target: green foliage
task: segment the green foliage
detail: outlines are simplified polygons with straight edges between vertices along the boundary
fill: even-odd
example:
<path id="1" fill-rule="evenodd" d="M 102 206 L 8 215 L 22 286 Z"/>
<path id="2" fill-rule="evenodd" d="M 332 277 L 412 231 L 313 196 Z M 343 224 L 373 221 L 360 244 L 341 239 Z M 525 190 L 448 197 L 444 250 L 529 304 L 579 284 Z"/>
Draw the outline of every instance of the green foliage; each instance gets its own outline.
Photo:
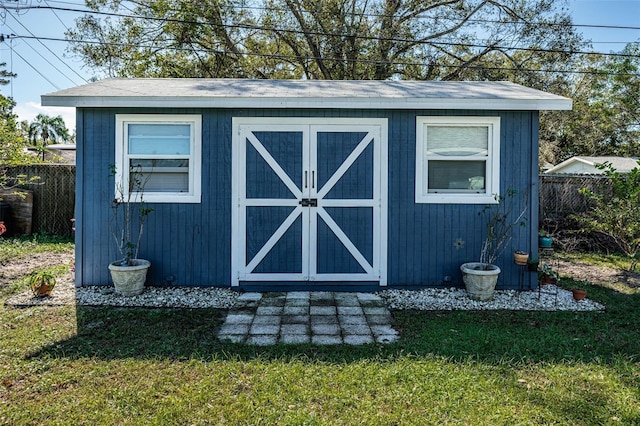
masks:
<path id="1" fill-rule="evenodd" d="M 13 238 L 0 239 L 0 265 L 11 260 L 15 261 L 29 256 L 38 253 L 46 252 L 61 253 L 67 252 L 73 249 L 73 244 L 69 239 L 56 236 L 41 234 L 34 234 L 30 236 L 24 236 Z"/>
<path id="2" fill-rule="evenodd" d="M 550 69 L 570 56 L 562 53 L 544 52 L 544 49 L 575 50 L 581 45 L 581 37 L 573 30 L 569 15 L 559 7 L 562 0 L 426 1 L 366 0 L 264 0 L 248 4 L 245 0 L 168 1 L 156 0 L 126 4 L 118 0 L 94 0 L 86 3 L 93 10 L 106 10 L 128 16 L 110 16 L 102 19 L 89 14 L 77 20 L 77 27 L 67 34 L 74 43 L 72 49 L 82 57 L 88 66 L 102 70 L 106 75 L 128 77 L 218 77 L 322 79 L 421 79 L 458 80 L 469 79 L 492 80 L 505 78 L 495 65 L 507 66 L 509 75 L 525 74 L 532 78 L 534 74 L 526 71 L 531 65 L 549 64 Z M 516 46 L 537 48 L 521 54 L 512 50 Z M 151 18 L 134 20 L 131 15 Z"/>
<path id="3" fill-rule="evenodd" d="M 593 207 L 586 215 L 574 216 L 585 226 L 584 230 L 599 232 L 611 238 L 623 253 L 631 259 L 630 270 L 636 271 L 640 253 L 640 168 L 636 167 L 628 173 L 623 174 L 618 172 L 609 162 L 599 166 L 610 180 L 610 191 L 604 190 L 600 193 L 595 193 L 586 188 L 581 189 L 581 193 L 591 199 L 594 203 Z"/>
<path id="4" fill-rule="evenodd" d="M 33 161 L 25 151 L 27 142 L 20 132 L 17 125 L 15 114 L 12 113 L 15 106 L 15 101 L 0 95 L 0 139 L 3 143 L 0 143 L 0 170 L 5 166 L 23 164 Z"/>
<path id="5" fill-rule="evenodd" d="M 33 122 L 30 123 L 28 127 L 28 137 L 31 142 L 42 155 L 42 159 L 44 160 L 44 154 L 47 144 L 59 142 L 64 143 L 70 141 L 70 135 L 62 116 L 51 117 L 45 114 L 38 114 Z"/>
<path id="6" fill-rule="evenodd" d="M 538 274 L 540 280 L 543 276 L 545 276 L 552 280 L 552 282 L 557 282 L 558 278 L 559 280 L 559 275 L 557 271 L 553 269 L 553 268 L 550 264 L 544 263 L 546 264 L 543 264 Z"/>
<path id="7" fill-rule="evenodd" d="M 56 275 L 48 270 L 41 270 L 30 273 L 28 281 L 30 288 L 35 297 L 39 297 L 49 295 L 54 288 L 56 284 Z"/>
<path id="8" fill-rule="evenodd" d="M 10 83 L 10 78 L 13 78 L 17 76 L 15 73 L 10 72 L 5 69 L 1 69 L 0 72 L 0 85 L 6 85 Z M 6 67 L 6 62 L 2 62 L 1 64 L 0 62 L 0 67 Z"/>
<path id="9" fill-rule="evenodd" d="M 608 155 L 621 156 L 640 156 L 640 77 L 640 47 L 636 44 L 630 44 L 620 53 L 626 56 L 585 56 L 574 68 L 582 72 L 553 92 L 573 99 L 573 111 L 549 111 L 541 113 L 540 149 L 542 163 L 546 162 L 556 164 L 575 155 L 604 156 Z"/>
<path id="10" fill-rule="evenodd" d="M 32 163 L 33 159 L 26 153 L 27 142 L 20 131 L 17 121 L 17 116 L 12 112 L 16 104 L 13 99 L 0 95 L 0 190 L 10 188 L 21 183 L 19 178 L 12 178 L 7 175 L 7 167 L 13 165 Z M 0 85 L 8 84 L 7 77 L 15 77 L 15 74 L 10 73 L 3 69 L 0 72 Z M 6 63 L 0 63 L 0 67 L 4 67 Z"/>
<path id="11" fill-rule="evenodd" d="M 8 176 L 7 171 L 8 167 L 16 165 L 32 163 L 35 159 L 26 152 L 27 141 L 21 133 L 18 127 L 15 114 L 12 113 L 16 103 L 11 99 L 0 95 L 0 190 L 10 189 L 20 185 L 28 183 L 24 176 Z"/>

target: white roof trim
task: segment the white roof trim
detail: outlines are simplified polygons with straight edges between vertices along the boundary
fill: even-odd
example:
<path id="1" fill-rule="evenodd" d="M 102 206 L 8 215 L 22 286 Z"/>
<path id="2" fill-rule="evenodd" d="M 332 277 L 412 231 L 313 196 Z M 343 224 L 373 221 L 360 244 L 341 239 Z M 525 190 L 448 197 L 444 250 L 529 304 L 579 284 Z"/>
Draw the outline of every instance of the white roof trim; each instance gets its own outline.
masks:
<path id="1" fill-rule="evenodd" d="M 595 164 L 580 157 L 572 157 L 556 165 L 545 171 L 545 173 L 551 174 L 556 172 L 556 171 L 564 168 L 569 165 L 573 163 L 580 162 L 589 165 L 594 166 Z"/>
<path id="2" fill-rule="evenodd" d="M 600 164 L 604 164 L 606 162 L 611 163 L 617 170 L 624 172 L 636 167 L 637 159 L 633 157 L 625 157 L 603 156 L 599 157 L 583 156 L 574 156 L 556 165 L 545 171 L 545 173 L 552 174 L 557 172 L 574 163 L 582 163 L 594 167 Z M 629 167 L 629 165 L 625 164 L 624 160 L 630 160 L 634 167 Z"/>
<path id="3" fill-rule="evenodd" d="M 573 105 L 570 99 L 507 82 L 452 82 L 430 81 L 391 81 L 279 80 L 219 79 L 109 79 L 60 91 L 42 96 L 42 106 L 89 107 L 204 108 L 284 108 L 307 109 L 314 108 L 359 109 L 459 109 L 482 110 L 569 110 Z"/>

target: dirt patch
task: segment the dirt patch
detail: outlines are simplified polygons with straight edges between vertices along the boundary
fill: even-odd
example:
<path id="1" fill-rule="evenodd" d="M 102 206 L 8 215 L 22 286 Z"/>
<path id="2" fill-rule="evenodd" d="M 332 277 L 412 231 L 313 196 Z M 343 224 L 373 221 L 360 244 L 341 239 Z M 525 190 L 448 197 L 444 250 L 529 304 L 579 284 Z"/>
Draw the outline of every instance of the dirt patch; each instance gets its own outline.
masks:
<path id="1" fill-rule="evenodd" d="M 636 272 L 630 272 L 619 269 L 606 266 L 589 264 L 575 261 L 564 261 L 562 260 L 558 262 L 558 270 L 561 276 L 568 276 L 576 280 L 585 281 L 594 284 L 619 284 L 624 285 L 630 288 L 640 288 L 640 274 Z"/>
<path id="2" fill-rule="evenodd" d="M 74 252 L 62 253 L 42 252 L 44 253 L 37 253 L 27 257 L 15 260 L 9 260 L 0 266 L 0 286 L 5 286 L 9 284 L 22 276 L 28 274 L 32 271 L 46 267 L 65 264 L 70 265 L 74 258 Z"/>

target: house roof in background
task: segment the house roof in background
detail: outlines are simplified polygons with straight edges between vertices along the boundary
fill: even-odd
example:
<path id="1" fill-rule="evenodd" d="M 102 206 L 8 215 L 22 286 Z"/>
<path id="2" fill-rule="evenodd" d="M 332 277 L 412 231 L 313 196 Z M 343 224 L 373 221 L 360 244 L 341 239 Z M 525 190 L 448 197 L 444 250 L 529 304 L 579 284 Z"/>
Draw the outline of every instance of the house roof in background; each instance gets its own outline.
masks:
<path id="1" fill-rule="evenodd" d="M 596 165 L 603 164 L 606 162 L 610 163 L 618 172 L 628 172 L 633 169 L 638 167 L 638 158 L 636 157 L 599 156 L 574 156 L 545 171 L 545 173 L 553 174 L 554 173 L 563 173 L 564 170 L 577 163 L 581 163 L 585 165 L 595 167 Z M 599 171 L 594 171 L 594 173 L 599 173 Z"/>
<path id="2" fill-rule="evenodd" d="M 409 109 L 463 109 L 486 110 L 569 110 L 572 106 L 571 99 L 508 82 L 479 82 L 336 80 L 265 80 L 243 79 L 181 79 L 143 78 L 139 79 L 107 79 L 47 94 L 41 97 L 43 106 L 88 107 L 165 107 L 224 108 L 326 108 Z"/>

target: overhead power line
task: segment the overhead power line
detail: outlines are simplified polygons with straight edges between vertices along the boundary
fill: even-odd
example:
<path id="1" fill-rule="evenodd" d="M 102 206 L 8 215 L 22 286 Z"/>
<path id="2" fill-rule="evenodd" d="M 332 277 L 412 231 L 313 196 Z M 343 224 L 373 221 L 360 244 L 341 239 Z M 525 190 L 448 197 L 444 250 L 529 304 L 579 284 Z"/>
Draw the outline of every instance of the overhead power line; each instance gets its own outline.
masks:
<path id="1" fill-rule="evenodd" d="M 50 8 L 58 10 L 97 14 L 108 14 L 114 16 L 122 15 L 115 12 L 103 12 L 84 9 L 64 8 L 56 6 L 50 6 L 48 1 L 44 1 L 48 6 L 32 6 L 31 8 L 37 9 Z M 577 24 L 573 23 L 569 26 L 580 28 L 595 28 L 610 29 L 633 30 L 640 30 L 640 27 L 634 26 L 605 25 L 597 24 Z M 289 9 L 273 7 L 257 6 L 247 6 L 249 5 L 238 6 L 237 5 L 224 7 L 227 9 L 233 10 L 237 9 L 252 10 L 258 10 L 282 12 L 290 12 Z M 342 11 L 345 15 L 354 16 L 360 16 L 380 18 L 395 16 L 386 14 Z M 510 24 L 525 24 L 525 22 L 519 21 L 489 20 L 469 19 L 468 22 L 477 23 Z M 538 26 L 542 25 L 547 26 L 563 26 L 566 24 L 553 22 L 528 22 L 527 24 Z M 144 16 L 136 15 L 131 16 L 122 14 L 123 17 L 132 17 L 136 16 L 142 19 L 149 18 Z M 54 1 L 55 3 L 68 4 L 74 4 L 68 2 L 58 1 Z M 123 5 L 121 5 L 129 10 L 131 9 Z M 308 13 L 310 12 L 302 11 Z"/>
<path id="2" fill-rule="evenodd" d="M 34 9 L 52 9 L 64 11 L 78 12 L 117 17 L 137 19 L 143 19 L 164 22 L 216 26 L 224 28 L 251 30 L 257 30 L 273 32 L 280 32 L 304 35 L 311 35 L 327 37 L 347 37 L 368 40 L 379 40 L 395 42 L 423 44 L 438 46 L 458 46 L 474 48 L 492 48 L 497 49 L 527 51 L 543 53 L 555 53 L 577 55 L 598 55 L 620 57 L 635 57 L 636 55 L 625 54 L 621 53 L 606 53 L 582 51 L 569 51 L 558 49 L 549 49 L 529 47 L 491 46 L 479 44 L 458 43 L 450 42 L 426 40 L 414 40 L 402 38 L 383 38 L 371 36 L 333 33 L 280 28 L 271 28 L 257 25 L 239 24 L 222 24 L 204 23 L 200 21 L 186 20 L 171 18 L 149 17 L 131 14 L 123 14 L 114 12 L 90 11 L 78 9 L 57 7 L 53 6 L 33 6 Z"/>
<path id="3" fill-rule="evenodd" d="M 47 46 L 38 38 L 21 22 L 16 18 L 9 12 L 9 13 L 21 27 L 25 30 L 46 49 L 57 59 L 83 81 L 86 83 L 87 81 L 85 78 L 63 60 L 52 50 Z M 61 74 L 74 84 L 78 84 L 75 81 L 68 77 L 65 73 L 60 70 L 54 65 L 37 50 L 33 46 L 29 45 L 38 55 L 48 63 Z M 6 25 L 11 31 L 15 32 L 7 23 Z"/>
<path id="4" fill-rule="evenodd" d="M 58 86 L 54 83 L 42 73 L 39 69 L 34 66 L 26 59 L 21 55 L 9 44 L 12 53 L 14 54 L 24 61 L 26 65 L 30 67 L 31 68 L 44 79 L 52 85 L 56 90 L 60 90 L 60 87 Z M 0 33 L 0 42 L 5 42 L 3 41 L 7 38 L 12 38 L 14 37 L 2 35 Z"/>
<path id="5" fill-rule="evenodd" d="M 45 0 L 46 6 L 33 6 L 32 9 L 49 9 L 59 18 L 55 11 L 76 12 L 125 18 L 153 20 L 154 21 L 215 26 L 216 24 L 174 18 L 167 18 L 143 16 L 132 14 L 125 14 L 113 12 L 104 12 L 52 6 Z M 320 60 L 338 62 L 377 64 L 387 63 L 402 66 L 425 66 L 429 64 L 412 62 L 390 62 L 362 59 L 353 59 L 287 55 L 279 54 L 269 54 L 242 52 L 242 56 L 250 56 L 293 61 L 301 59 L 308 60 Z M 305 32 L 301 30 L 272 28 L 254 25 L 238 24 L 217 24 L 219 27 L 252 30 L 257 30 L 334 37 L 351 37 L 369 40 L 377 40 L 377 37 L 362 35 L 351 35 L 317 32 Z M 638 76 L 635 74 L 606 73 L 595 70 L 591 71 L 573 71 L 549 69 L 544 70 L 502 67 L 466 66 L 465 69 L 476 69 L 531 72 L 554 73 L 617 75 L 627 75 Z M 547 53 L 594 55 L 621 57 L 637 57 L 635 55 L 616 53 L 605 53 L 536 48 L 524 48 L 500 46 L 491 46 L 496 49 L 527 51 Z M 458 46 L 472 48 L 488 48 L 488 45 L 459 43 L 439 41 L 417 41 L 408 39 L 388 38 L 383 40 L 408 43 L 417 43 L 438 46 Z M 93 41 L 83 41 L 79 43 L 119 46 L 131 46 L 136 48 L 151 49 L 164 48 L 156 45 L 150 46 L 140 44 Z M 69 42 L 69 39 L 36 36 L 27 29 L 31 36 L 16 36 L 16 38 L 35 39 L 45 46 L 42 40 Z M 227 55 L 235 55 L 236 52 L 212 49 L 202 51 L 214 54 Z M 183 48 L 165 45 L 164 49 L 178 51 L 194 52 L 193 48 Z M 437 64 L 436 67 L 445 68 L 459 68 L 458 65 Z M 56 55 L 56 57 L 86 82 L 84 78 Z M 502 21 L 475 21 L 479 22 L 485 22 L 506 23 Z M 631 29 L 640 29 L 640 27 L 619 27 Z M 610 27 L 598 25 L 594 27 Z"/>
<path id="6" fill-rule="evenodd" d="M 70 81 L 72 84 L 77 85 L 77 83 L 66 75 L 66 74 L 55 65 L 47 58 L 40 53 L 37 49 L 35 49 L 32 45 L 25 41 L 25 44 L 31 48 L 34 52 L 54 69 Z M 9 30 L 13 31 L 13 29 L 8 25 L 6 25 Z M 17 54 L 16 50 L 15 52 L 15 47 L 11 47 L 11 49 Z M 16 36 L 12 38 L 20 38 Z"/>
<path id="7" fill-rule="evenodd" d="M 320 60 L 336 62 L 361 63 L 370 64 L 388 64 L 406 66 L 422 66 L 429 65 L 422 62 L 405 62 L 393 61 L 395 62 L 365 59 L 317 57 L 308 55 L 294 55 L 272 54 L 248 52 L 241 52 L 239 56 L 246 56 L 257 57 L 295 61 L 302 59 L 307 60 Z M 640 74 L 618 73 L 612 73 L 599 71 L 595 70 L 591 71 L 547 69 L 536 69 L 501 67 L 473 66 L 466 66 L 465 69 L 477 69 L 530 72 L 553 73 L 580 74 L 605 75 L 617 75 L 640 76 Z M 109 46 L 132 47 L 157 50 L 159 46 L 125 43 L 94 41 L 84 41 L 83 43 Z M 212 54 L 237 56 L 238 53 L 226 50 L 219 50 L 215 49 L 203 50 L 200 51 Z M 168 50 L 177 51 L 194 52 L 194 49 L 186 47 L 165 46 L 160 48 Z M 435 67 L 446 68 L 461 68 L 457 65 L 439 64 L 435 64 Z M 67 42 L 66 39 L 42 37 L 43 40 Z M 21 36 L 24 38 L 32 38 L 27 36 Z"/>

